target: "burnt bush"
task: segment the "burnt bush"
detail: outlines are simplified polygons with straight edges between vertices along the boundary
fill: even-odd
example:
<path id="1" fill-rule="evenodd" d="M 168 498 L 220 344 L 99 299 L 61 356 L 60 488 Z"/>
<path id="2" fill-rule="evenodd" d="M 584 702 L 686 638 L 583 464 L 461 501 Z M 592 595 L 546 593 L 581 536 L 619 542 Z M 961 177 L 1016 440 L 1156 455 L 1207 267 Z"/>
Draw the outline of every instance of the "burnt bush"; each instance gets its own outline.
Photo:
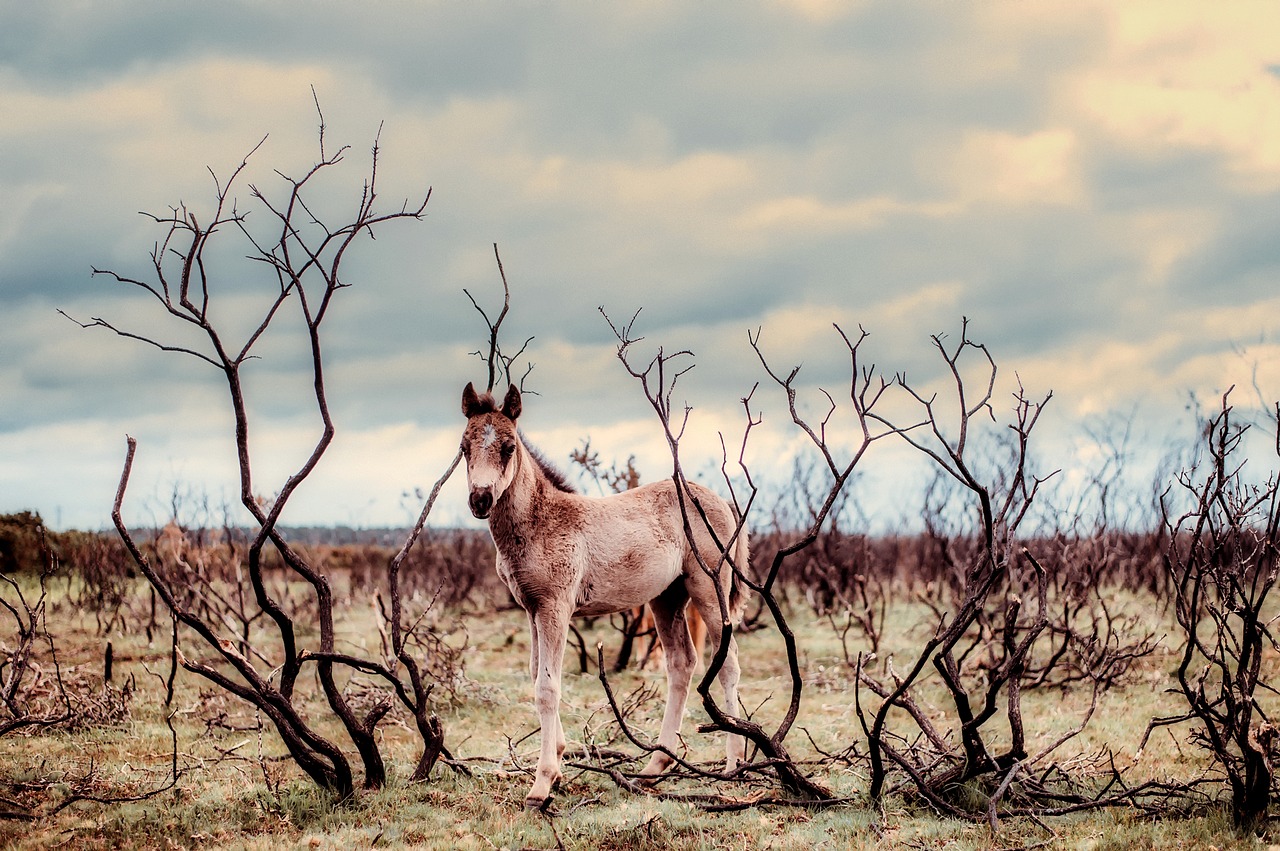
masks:
<path id="1" fill-rule="evenodd" d="M 65 566 L 69 602 L 78 609 L 93 613 L 100 634 L 132 624 L 134 619 L 131 607 L 138 597 L 136 582 L 138 574 L 132 560 L 118 536 L 94 532 L 71 531 L 57 536 L 56 545 Z"/>
<path id="2" fill-rule="evenodd" d="M 494 554 L 492 542 L 487 531 L 466 529 L 430 529 L 424 531 L 404 560 L 399 578 L 402 594 L 407 601 L 419 601 L 446 608 L 502 609 L 511 605 L 509 592 L 494 570 Z M 330 566 L 349 569 L 352 597 L 368 592 L 387 594 L 386 565 L 394 551 L 377 545 L 334 547 L 329 554 Z"/>
<path id="3" fill-rule="evenodd" d="M 912 591 L 926 589 L 951 592 L 957 565 L 966 564 L 979 541 L 971 537 L 927 531 L 914 535 L 875 535 L 824 530 L 802 557 L 792 557 L 780 579 L 783 589 L 782 595 L 790 604 L 805 604 L 821 616 L 838 609 L 867 582 Z M 1025 539 L 1046 554 L 1043 562 L 1053 573 L 1056 590 L 1071 596 L 1091 587 L 1107 587 L 1168 600 L 1169 586 L 1162 559 L 1167 538 L 1159 529 L 1149 532 L 1104 531 L 1095 536 L 1055 534 Z M 752 536 L 753 563 L 767 564 L 791 532 L 765 529 Z"/>
<path id="4" fill-rule="evenodd" d="M 1204 424 L 1202 453 L 1188 469 L 1182 471 L 1160 501 L 1169 538 L 1164 563 L 1174 590 L 1174 611 L 1184 642 L 1176 675 L 1177 689 L 1187 704 L 1187 713 L 1154 720 L 1152 726 L 1192 721 L 1192 738 L 1208 752 L 1230 790 L 1232 821 L 1241 832 L 1253 833 L 1266 827 L 1277 784 L 1275 765 L 1277 746 L 1274 659 L 1280 645 L 1273 631 L 1275 612 L 1272 596 L 1280 569 L 1280 474 L 1270 465 L 1260 474 L 1248 469 L 1242 448 L 1251 424 L 1233 418 L 1233 408 L 1224 394 L 1219 412 Z M 1280 407 L 1277 403 L 1274 419 L 1280 425 Z"/>
<path id="5" fill-rule="evenodd" d="M 40 572 L 44 566 L 44 558 L 42 553 L 44 530 L 44 523 L 39 513 L 24 511 L 13 514 L 0 515 L 0 573 L 23 572 Z"/>

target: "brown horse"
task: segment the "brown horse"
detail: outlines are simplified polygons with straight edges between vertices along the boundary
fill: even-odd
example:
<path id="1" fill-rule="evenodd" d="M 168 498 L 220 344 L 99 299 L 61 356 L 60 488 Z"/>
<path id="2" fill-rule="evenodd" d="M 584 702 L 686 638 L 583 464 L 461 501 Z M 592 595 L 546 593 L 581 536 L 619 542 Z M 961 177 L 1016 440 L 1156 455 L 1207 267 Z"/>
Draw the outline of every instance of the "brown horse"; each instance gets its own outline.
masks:
<path id="1" fill-rule="evenodd" d="M 644 653 L 640 657 L 639 667 L 643 670 L 655 670 L 665 667 L 663 648 L 659 638 L 651 609 L 648 605 L 632 609 L 630 616 L 634 625 L 633 630 L 634 635 L 648 637 Z M 694 649 L 695 671 L 699 668 L 706 642 L 707 628 L 697 608 L 686 608 L 686 619 Z"/>
<path id="2" fill-rule="evenodd" d="M 560 760 L 566 745 L 559 714 L 563 657 L 571 617 L 611 614 L 649 603 L 666 656 L 668 695 L 658 746 L 675 751 L 696 658 L 685 616 L 686 603 L 691 601 L 708 625 L 739 620 L 746 598 L 733 568 L 748 569 L 747 538 L 728 503 L 705 487 L 690 483 L 684 502 L 697 553 L 687 537 L 677 486 L 669 479 L 598 499 L 578 494 L 527 444 L 515 426 L 523 405 L 519 389 L 511 385 L 500 407 L 490 394 L 479 395 L 469 383 L 462 394 L 462 409 L 468 420 L 460 446 L 466 458 L 470 510 L 476 518 L 487 519 L 497 550 L 496 569 L 527 614 L 531 633 L 530 669 L 541 730 L 541 750 L 534 782 L 524 802 L 527 807 L 542 807 L 561 776 Z M 735 643 L 731 636 L 719 677 L 729 712 L 737 712 L 739 668 Z M 726 766 L 730 771 L 743 759 L 745 744 L 740 736 L 730 735 L 726 747 Z M 641 774 L 655 776 L 671 765 L 672 757 L 655 750 Z M 713 654 L 718 647 L 722 631 L 710 629 Z"/>

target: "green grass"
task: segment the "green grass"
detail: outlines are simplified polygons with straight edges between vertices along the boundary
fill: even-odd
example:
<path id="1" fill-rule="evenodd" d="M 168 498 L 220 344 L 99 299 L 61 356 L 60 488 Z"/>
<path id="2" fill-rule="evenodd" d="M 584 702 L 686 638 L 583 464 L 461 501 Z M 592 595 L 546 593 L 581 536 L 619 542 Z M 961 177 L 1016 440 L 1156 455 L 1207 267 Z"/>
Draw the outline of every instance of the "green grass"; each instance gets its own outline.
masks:
<path id="1" fill-rule="evenodd" d="M 468 778 L 439 765 L 425 785 L 404 781 L 416 760 L 415 738 L 401 713 L 379 727 L 391 778 L 387 787 L 339 804 L 316 788 L 288 761 L 270 725 L 261 731 L 252 709 L 190 673 L 179 672 L 174 708 L 183 776 L 176 788 L 144 801 L 114 804 L 80 803 L 33 823 L 0 822 L 0 846 L 26 849 L 55 847 L 426 848 L 801 849 L 875 847 L 982 849 L 1035 845 L 1052 848 L 1256 848 L 1256 841 L 1238 838 L 1217 809 L 1156 821 L 1124 809 L 1048 820 L 1043 827 L 1030 820 L 1004 819 L 995 838 L 985 824 L 945 819 L 893 796 L 880 811 L 859 803 L 812 811 L 789 807 L 763 807 L 714 815 L 687 804 L 626 793 L 598 774 L 570 769 L 553 805 L 554 817 L 524 811 L 522 804 L 538 745 L 527 674 L 528 640 L 523 613 L 510 611 L 493 614 L 442 614 L 436 627 L 470 643 L 461 704 L 440 706 L 449 748 L 472 769 Z M 94 770 L 94 792 L 108 796 L 135 794 L 165 783 L 170 756 L 161 677 L 167 673 L 168 635 L 163 628 L 149 641 L 134 621 L 127 632 L 97 636 L 92 616 L 55 599 L 48 614 L 65 676 L 100 688 L 102 652 L 109 640 L 115 649 L 117 686 L 131 678 L 134 689 L 128 717 L 109 724 L 0 739 L 0 777 L 41 787 L 69 773 L 72 780 Z M 1204 767 L 1204 754 L 1188 743 L 1186 727 L 1156 735 L 1139 759 L 1136 746 L 1150 716 L 1178 710 L 1177 696 L 1164 693 L 1174 662 L 1166 649 L 1132 671 L 1124 686 L 1105 695 L 1089 728 L 1058 755 L 1063 762 L 1109 747 L 1137 781 L 1149 777 L 1188 776 Z M 837 636 L 823 622 L 796 613 L 795 622 L 806 685 L 803 709 L 788 743 L 797 759 L 815 760 L 821 750 L 840 751 L 858 738 L 849 673 Z M 769 729 L 786 709 L 790 685 L 780 639 L 773 629 L 742 635 L 743 704 Z M 634 752 L 620 736 L 596 674 L 565 677 L 563 719 L 572 752 L 585 742 Z M 1045 690 L 1028 693 L 1023 700 L 1031 751 L 1075 724 L 1088 699 L 1083 692 Z M 893 653 L 901 670 L 929 628 L 920 606 L 902 602 L 892 610 L 882 656 Z M 656 734 L 665 690 L 662 674 L 630 671 L 610 679 L 621 699 L 648 685 L 658 687 L 632 718 L 642 735 Z M 365 600 L 341 611 L 342 649 L 370 654 L 378 648 L 371 608 Z M 723 754 L 723 737 L 695 731 L 705 716 L 695 697 L 683 729 L 690 759 L 712 761 Z M 862 768 L 829 764 L 813 770 L 840 795 L 859 799 L 867 787 Z M 316 726 L 339 740 L 333 721 L 315 696 L 313 678 L 305 676 L 299 691 Z M 56 784 L 40 790 L 0 790 L 46 808 L 66 792 Z M 615 651 L 618 634 L 600 621 L 583 635 Z M 921 700 L 945 718 L 943 694 L 925 689 Z M 182 647 L 190 656 L 208 656 L 189 636 Z M 565 667 L 576 670 L 572 650 Z"/>

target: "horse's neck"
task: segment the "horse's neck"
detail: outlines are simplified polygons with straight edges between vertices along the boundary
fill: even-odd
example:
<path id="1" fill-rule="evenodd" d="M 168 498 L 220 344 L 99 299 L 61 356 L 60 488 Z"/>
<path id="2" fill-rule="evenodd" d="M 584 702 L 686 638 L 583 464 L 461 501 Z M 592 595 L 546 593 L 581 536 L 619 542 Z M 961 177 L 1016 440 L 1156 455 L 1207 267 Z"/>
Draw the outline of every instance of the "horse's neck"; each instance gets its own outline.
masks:
<path id="1" fill-rule="evenodd" d="M 498 548 L 507 553 L 512 547 L 522 546 L 521 541 L 530 535 L 536 524 L 538 507 L 547 500 L 549 493 L 554 490 L 541 472 L 534 459 L 521 444 L 516 453 L 517 472 L 514 479 L 496 503 L 490 519 L 490 528 Z"/>

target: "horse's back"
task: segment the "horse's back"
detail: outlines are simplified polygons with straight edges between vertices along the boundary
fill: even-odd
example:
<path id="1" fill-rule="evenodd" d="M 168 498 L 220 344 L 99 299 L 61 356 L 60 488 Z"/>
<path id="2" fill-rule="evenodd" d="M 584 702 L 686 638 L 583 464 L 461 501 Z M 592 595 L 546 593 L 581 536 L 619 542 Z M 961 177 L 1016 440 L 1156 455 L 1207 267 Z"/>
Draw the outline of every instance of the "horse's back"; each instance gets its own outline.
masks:
<path id="1" fill-rule="evenodd" d="M 683 571 L 687 576 L 694 571 L 700 576 L 703 572 L 685 531 L 686 519 L 703 564 L 714 570 L 721 562 L 722 548 L 729 546 L 734 532 L 738 525 L 736 513 L 729 503 L 712 490 L 700 484 L 688 482 L 688 497 L 682 513 L 675 483 L 668 478 L 619 495 L 640 494 L 652 511 L 656 522 L 661 526 L 660 537 L 667 538 L 674 537 L 678 542 L 684 562 Z M 742 562 L 738 569 L 746 570 L 746 530 L 743 528 L 729 555 Z M 726 572 L 724 580 L 728 588 L 730 572 Z"/>
<path id="2" fill-rule="evenodd" d="M 576 607 L 578 615 L 607 614 L 644 604 L 666 590 L 672 583 L 697 573 L 696 582 L 705 578 L 690 547 L 674 481 L 666 479 L 603 498 L 577 497 L 583 512 L 582 580 Z M 720 551 L 714 540 L 726 541 L 734 528 L 734 515 L 724 500 L 706 487 L 690 483 L 690 492 L 703 512 L 686 500 L 688 521 L 703 561 L 713 568 L 720 560 Z M 714 539 L 707 531 L 702 512 L 715 530 Z"/>
<path id="3" fill-rule="evenodd" d="M 616 501 L 619 506 L 626 506 L 625 511 L 646 512 L 657 522 L 667 526 L 673 526 L 683 534 L 684 522 L 680 509 L 676 485 L 671 479 L 663 479 L 605 498 L 609 502 Z M 727 502 L 711 489 L 690 481 L 687 485 L 692 501 L 686 499 L 685 504 L 690 525 L 695 531 L 706 528 L 698 510 L 700 506 L 718 536 L 731 530 L 735 524 L 734 514 Z"/>

